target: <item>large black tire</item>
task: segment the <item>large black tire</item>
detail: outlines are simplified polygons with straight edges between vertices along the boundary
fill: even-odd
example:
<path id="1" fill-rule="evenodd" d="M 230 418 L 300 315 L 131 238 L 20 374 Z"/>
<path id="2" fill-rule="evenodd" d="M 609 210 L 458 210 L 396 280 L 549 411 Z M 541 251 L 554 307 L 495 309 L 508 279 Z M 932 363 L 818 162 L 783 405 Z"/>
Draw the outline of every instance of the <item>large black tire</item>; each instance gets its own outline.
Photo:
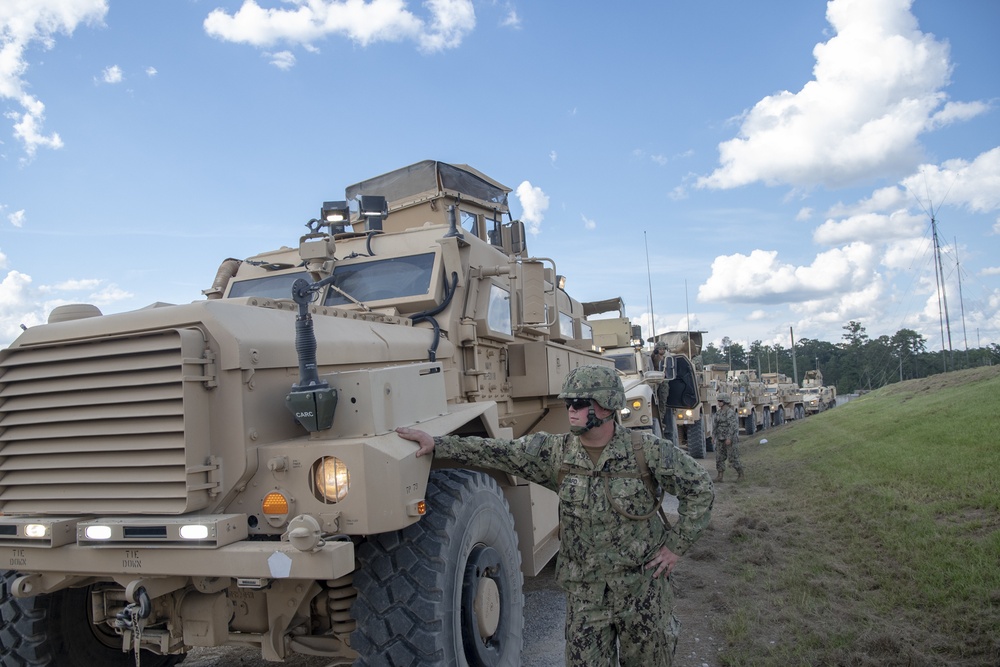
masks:
<path id="1" fill-rule="evenodd" d="M 10 583 L 19 575 L 15 572 L 5 571 L 0 582 L 0 665 L 6 667 L 135 667 L 135 653 L 121 651 L 122 640 L 120 636 L 104 626 L 96 626 L 90 622 L 91 588 L 66 589 L 50 594 L 26 598 L 15 598 L 10 592 Z M 169 656 L 157 655 L 144 650 L 141 655 L 141 664 L 145 667 L 170 667 L 182 661 L 185 656 Z"/>
<path id="2" fill-rule="evenodd" d="M 745 427 L 746 435 L 751 436 L 755 434 L 756 430 L 756 418 L 755 414 L 752 410 L 745 419 Z"/>
<path id="3" fill-rule="evenodd" d="M 779 406 L 777 412 L 776 411 L 775 425 L 783 425 L 785 420 L 784 415 L 784 411 L 783 406 Z"/>
<path id="4" fill-rule="evenodd" d="M 767 430 L 771 425 L 771 414 L 769 409 L 765 409 L 763 413 L 762 423 L 761 426 L 761 430 Z"/>
<path id="5" fill-rule="evenodd" d="M 351 645 L 359 654 L 355 666 L 396 666 L 517 667 L 521 662 L 524 604 L 520 555 L 510 509 L 495 480 L 484 473 L 451 469 L 432 471 L 427 490 L 428 513 L 418 522 L 398 532 L 374 536 L 358 546 L 354 582 L 359 594 L 352 611 L 358 627 L 352 634 Z M 476 614 L 474 602 L 482 602 L 499 613 Z M 480 618 L 487 627 L 480 629 Z"/>
<path id="6" fill-rule="evenodd" d="M 687 426 L 687 442 L 688 454 L 692 457 L 698 459 L 704 458 L 705 454 L 705 441 L 703 423 L 701 419 Z"/>

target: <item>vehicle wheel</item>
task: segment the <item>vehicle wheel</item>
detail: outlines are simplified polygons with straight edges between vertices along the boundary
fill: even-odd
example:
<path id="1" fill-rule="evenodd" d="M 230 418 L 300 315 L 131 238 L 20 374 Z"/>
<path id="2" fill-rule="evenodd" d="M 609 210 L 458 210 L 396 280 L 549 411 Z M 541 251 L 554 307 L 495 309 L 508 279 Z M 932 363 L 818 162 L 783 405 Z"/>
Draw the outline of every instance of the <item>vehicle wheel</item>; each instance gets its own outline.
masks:
<path id="1" fill-rule="evenodd" d="M 705 441 L 703 423 L 701 419 L 692 424 L 687 426 L 687 436 L 688 454 L 692 457 L 698 459 L 704 458 L 705 454 Z"/>
<path id="2" fill-rule="evenodd" d="M 776 419 L 775 421 L 776 425 L 780 425 L 784 424 L 784 411 L 783 406 L 779 406 L 776 415 Z"/>
<path id="3" fill-rule="evenodd" d="M 352 634 L 352 647 L 360 654 L 355 666 L 400 665 L 479 667 L 518 667 L 523 643 L 523 579 L 513 517 L 495 480 L 484 473 L 451 469 L 432 471 L 427 487 L 427 513 L 419 522 L 400 531 L 374 536 L 357 547 L 358 569 L 353 580 L 359 594 L 352 611 L 358 627 Z"/>
<path id="4" fill-rule="evenodd" d="M 805 410 L 803 406 L 796 406 L 796 410 L 797 414 L 798 414 L 797 419 L 804 419 L 806 415 Z"/>
<path id="5" fill-rule="evenodd" d="M 756 431 L 756 416 L 752 411 L 746 418 L 745 422 L 746 426 L 745 428 L 747 436 L 752 436 Z"/>
<path id="6" fill-rule="evenodd" d="M 10 583 L 20 574 L 5 570 L 0 581 L 0 666 L 60 667 L 133 667 L 136 663 L 134 653 L 121 651 L 122 639 L 117 633 L 103 625 L 94 625 L 91 621 L 91 587 L 65 589 L 54 593 L 27 598 L 16 598 L 10 592 Z M 140 663 L 145 667 L 168 667 L 178 664 L 185 658 L 181 655 L 159 655 L 143 650 Z"/>
<path id="7" fill-rule="evenodd" d="M 711 453 L 715 452 L 714 437 L 706 437 L 705 440 L 705 444 L 706 452 Z"/>
<path id="8" fill-rule="evenodd" d="M 769 409 L 765 409 L 763 414 L 763 418 L 761 426 L 761 430 L 767 430 L 771 425 L 771 413 Z"/>

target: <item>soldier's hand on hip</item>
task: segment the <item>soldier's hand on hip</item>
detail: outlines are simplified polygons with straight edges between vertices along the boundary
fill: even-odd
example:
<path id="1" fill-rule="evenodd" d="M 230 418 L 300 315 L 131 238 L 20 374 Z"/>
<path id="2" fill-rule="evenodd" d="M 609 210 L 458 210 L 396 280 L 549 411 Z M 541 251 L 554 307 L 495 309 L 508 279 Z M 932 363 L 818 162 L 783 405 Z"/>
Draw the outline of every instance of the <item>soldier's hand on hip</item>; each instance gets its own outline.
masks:
<path id="1" fill-rule="evenodd" d="M 656 578 L 665 571 L 668 577 L 674 568 L 680 557 L 675 554 L 667 547 L 663 546 L 659 550 L 654 558 L 646 564 L 644 569 L 655 569 L 652 577 Z"/>
<path id="2" fill-rule="evenodd" d="M 416 442 L 418 444 L 417 457 L 433 453 L 435 445 L 433 437 L 422 430 L 404 427 L 398 427 L 395 432 L 402 438 Z"/>

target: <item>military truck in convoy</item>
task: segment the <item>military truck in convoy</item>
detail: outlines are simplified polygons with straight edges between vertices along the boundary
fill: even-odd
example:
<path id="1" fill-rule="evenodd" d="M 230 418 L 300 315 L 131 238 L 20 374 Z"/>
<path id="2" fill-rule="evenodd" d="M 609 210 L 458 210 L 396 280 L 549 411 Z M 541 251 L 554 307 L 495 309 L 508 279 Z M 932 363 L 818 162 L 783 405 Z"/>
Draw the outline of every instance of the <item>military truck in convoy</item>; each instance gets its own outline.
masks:
<path id="1" fill-rule="evenodd" d="M 620 421 L 625 427 L 649 430 L 659 437 L 662 433 L 656 389 L 663 378 L 663 372 L 653 368 L 650 352 L 644 349 L 640 325 L 633 325 L 625 313 L 624 300 L 617 298 L 582 304 L 587 326 L 591 329 L 593 343 L 603 356 L 614 361 L 615 367 L 622 380 L 626 397 L 626 405 L 620 412 Z M 617 317 L 599 318 L 593 316 L 617 311 Z"/>
<path id="2" fill-rule="evenodd" d="M 395 427 L 416 425 L 429 433 L 516 437 L 539 430 L 568 431 L 565 406 L 557 397 L 565 377 L 577 365 L 615 363 L 594 351 L 581 304 L 562 289 L 554 261 L 529 256 L 522 222 L 510 219 L 507 187 L 466 165 L 425 161 L 349 186 L 344 200 L 325 203 L 294 246 L 222 262 L 204 300 L 105 315 L 90 305 L 59 306 L 44 325 L 28 328 L 0 357 L 0 544 L 7 554 L 0 592 L 0 664 L 66 667 L 175 665 L 190 648 L 248 644 L 276 663 L 296 653 L 326 656 L 332 664 L 519 665 L 523 633 L 522 574 L 537 574 L 558 549 L 557 496 L 513 476 L 415 457 L 416 446 L 394 434 Z M 678 406 L 697 399 L 689 362 L 668 379 Z"/>
<path id="3" fill-rule="evenodd" d="M 772 424 L 773 416 L 780 404 L 777 393 L 768 392 L 765 383 L 758 379 L 756 371 L 749 369 L 736 371 L 729 371 L 727 375 L 727 381 L 732 388 L 733 404 L 739 416 L 740 428 L 748 435 L 752 435 L 757 431 L 769 428 Z"/>
<path id="4" fill-rule="evenodd" d="M 836 388 L 832 386 L 824 386 L 822 372 L 818 369 L 805 371 L 802 386 L 802 390 L 806 415 L 816 414 L 836 406 Z"/>
<path id="5" fill-rule="evenodd" d="M 668 387 L 671 394 L 682 391 L 687 394 L 683 397 L 679 394 L 665 401 L 666 405 L 662 411 L 665 434 L 672 434 L 678 445 L 694 458 L 704 458 L 705 452 L 714 450 L 712 413 L 716 408 L 717 392 L 712 383 L 710 374 L 706 374 L 695 359 L 700 357 L 704 331 L 672 331 L 653 336 L 648 342 L 664 345 L 667 353 L 674 356 L 679 369 L 684 367 L 683 378 L 688 378 L 689 372 L 694 384 L 682 388 L 682 379 Z M 691 368 L 687 369 L 684 364 L 690 364 Z M 696 401 L 691 400 L 692 396 L 698 397 Z"/>
<path id="6" fill-rule="evenodd" d="M 805 418 L 806 414 L 803 394 L 797 383 L 783 374 L 779 373 L 763 373 L 762 377 L 765 387 L 765 391 L 778 401 L 772 413 L 771 425 L 775 426 L 783 424 L 787 421 Z"/>

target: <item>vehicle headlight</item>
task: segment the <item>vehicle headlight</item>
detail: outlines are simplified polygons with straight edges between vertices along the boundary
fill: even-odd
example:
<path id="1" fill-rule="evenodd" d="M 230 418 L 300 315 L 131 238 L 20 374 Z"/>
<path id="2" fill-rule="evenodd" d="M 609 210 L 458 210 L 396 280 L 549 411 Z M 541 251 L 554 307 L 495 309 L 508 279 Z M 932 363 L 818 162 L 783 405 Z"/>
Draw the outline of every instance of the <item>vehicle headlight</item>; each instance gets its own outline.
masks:
<path id="1" fill-rule="evenodd" d="M 350 477 L 347 465 L 337 457 L 321 457 L 312 465 L 310 477 L 313 493 L 321 501 L 332 504 L 343 500 L 349 491 Z"/>
<path id="2" fill-rule="evenodd" d="M 47 536 L 47 527 L 43 524 L 27 524 L 25 527 L 25 536 L 31 538 L 43 538 Z"/>
<path id="3" fill-rule="evenodd" d="M 641 399 L 633 399 L 631 406 L 632 409 L 637 411 L 641 409 L 643 405 L 643 400 Z"/>
<path id="4" fill-rule="evenodd" d="M 620 409 L 620 414 L 623 421 L 627 419 L 631 416 L 631 410 L 627 407 Z"/>

